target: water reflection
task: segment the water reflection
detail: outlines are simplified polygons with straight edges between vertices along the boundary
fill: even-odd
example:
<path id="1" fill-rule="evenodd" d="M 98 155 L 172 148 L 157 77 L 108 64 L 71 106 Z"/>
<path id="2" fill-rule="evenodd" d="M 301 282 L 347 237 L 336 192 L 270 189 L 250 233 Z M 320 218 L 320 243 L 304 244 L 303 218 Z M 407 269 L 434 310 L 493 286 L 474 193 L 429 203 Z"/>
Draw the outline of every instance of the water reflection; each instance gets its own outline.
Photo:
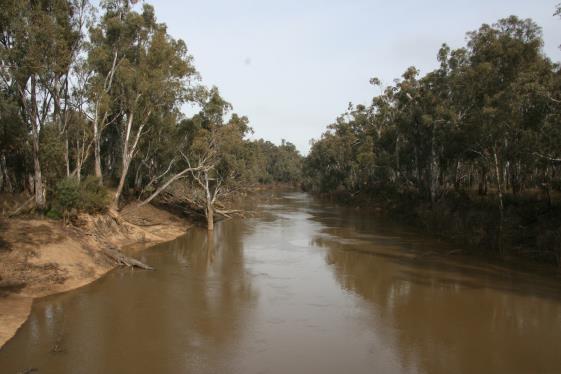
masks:
<path id="1" fill-rule="evenodd" d="M 561 372 L 561 359 L 558 354 L 561 340 L 561 289 L 558 280 L 539 276 L 522 269 L 507 268 L 502 265 L 488 265 L 469 258 L 458 258 L 439 255 L 425 256 L 427 249 L 445 254 L 449 248 L 442 243 L 424 238 L 415 241 L 413 237 L 392 235 L 391 226 L 376 230 L 372 228 L 383 224 L 375 220 L 362 219 L 358 225 L 354 216 L 347 222 L 341 213 L 335 223 L 333 217 L 326 220 L 325 229 L 314 238 L 313 244 L 327 249 L 326 260 L 340 285 L 372 303 L 375 308 L 372 325 L 392 327 L 384 330 L 386 342 L 396 341 L 395 349 L 400 355 L 404 367 L 415 367 L 426 373 L 472 373 L 493 372 L 516 373 Z M 375 231 L 388 233 L 382 236 L 366 234 Z"/>
<path id="2" fill-rule="evenodd" d="M 32 367 L 48 373 L 393 373 L 480 373 L 493 372 L 522 373 L 561 372 L 561 356 L 557 353 L 561 335 L 561 282 L 553 276 L 541 277 L 539 270 L 441 254 L 457 249 L 408 229 L 369 216 L 358 210 L 332 207 L 301 193 L 281 194 L 268 192 L 262 196 L 260 212 L 250 219 L 220 222 L 211 235 L 205 229 L 194 229 L 174 242 L 163 244 L 141 253 L 142 260 L 156 267 L 156 272 L 118 270 L 86 288 L 36 301 L 30 318 L 13 340 L 0 351 L 0 373 L 15 373 Z"/>
<path id="3" fill-rule="evenodd" d="M 243 236 L 249 230 L 240 222 L 231 222 L 227 225 L 217 225 L 213 235 L 209 235 L 206 230 L 194 229 L 185 236 L 173 242 L 158 246 L 145 252 L 142 259 L 158 268 L 156 272 L 141 272 L 124 269 L 115 271 L 97 282 L 78 291 L 43 299 L 35 304 L 30 318 L 15 338 L 0 351 L 0 373 L 13 373 L 36 367 L 40 372 L 77 373 L 133 372 L 138 373 L 209 372 L 209 365 L 215 370 L 224 370 L 237 340 L 241 339 L 251 316 L 252 308 L 257 296 L 244 269 Z"/>

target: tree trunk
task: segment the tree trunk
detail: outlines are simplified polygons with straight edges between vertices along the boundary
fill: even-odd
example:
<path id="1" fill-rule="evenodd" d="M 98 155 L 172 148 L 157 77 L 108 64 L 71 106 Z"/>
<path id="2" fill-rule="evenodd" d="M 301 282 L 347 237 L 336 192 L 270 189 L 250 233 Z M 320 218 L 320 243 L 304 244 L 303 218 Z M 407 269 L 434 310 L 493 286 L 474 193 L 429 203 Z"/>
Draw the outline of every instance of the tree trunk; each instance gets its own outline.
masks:
<path id="1" fill-rule="evenodd" d="M 118 210 L 119 200 L 123 190 L 126 179 L 126 177 L 130 163 L 130 160 L 129 160 L 127 155 L 123 155 L 123 161 L 121 175 L 120 177 L 118 186 L 114 197 L 113 203 L 112 205 L 114 209 Z"/>
<path id="2" fill-rule="evenodd" d="M 67 131 L 68 130 L 64 131 L 65 135 L 65 145 L 64 154 L 66 170 L 66 176 L 69 177 L 70 175 L 70 162 L 69 151 L 69 147 L 68 132 Z"/>
<path id="3" fill-rule="evenodd" d="M 101 161 L 101 156 L 100 147 L 101 137 L 99 125 L 99 121 L 98 114 L 96 108 L 96 115 L 93 122 L 94 142 L 94 163 L 95 175 L 98 179 L 100 184 L 104 183 L 103 182 L 102 178 Z"/>
<path id="4" fill-rule="evenodd" d="M 128 116 L 122 154 L 122 165 L 121 174 L 118 186 L 115 195 L 114 200 L 112 205 L 114 209 L 118 210 L 119 200 L 123 190 L 128 172 L 129 167 L 137 145 L 140 135 L 142 131 L 142 125 L 139 129 L 135 140 L 132 145 L 129 145 L 133 122 L 134 117 L 132 114 Z"/>
<path id="5" fill-rule="evenodd" d="M 142 165 L 140 162 L 138 166 L 136 169 L 136 171 L 134 179 L 134 191 L 139 197 L 142 190 L 142 175 L 141 171 L 142 169 Z"/>
<path id="6" fill-rule="evenodd" d="M 31 75 L 31 106 L 30 117 L 32 132 L 32 151 L 34 167 L 34 185 L 35 201 L 37 208 L 41 210 L 45 208 L 46 204 L 45 191 L 43 185 L 39 155 L 39 125 L 37 121 L 37 111 L 36 88 L 36 79 L 35 75 Z"/>
<path id="7" fill-rule="evenodd" d="M 163 185 L 158 188 L 146 199 L 139 205 L 142 206 L 150 202 L 162 192 L 170 185 L 175 181 L 182 177 L 189 172 L 193 170 L 192 168 L 187 168 L 176 174 L 165 182 Z"/>
<path id="8" fill-rule="evenodd" d="M 214 229 L 214 209 L 211 202 L 210 201 L 208 202 L 207 203 L 206 215 L 207 219 L 207 227 L 208 231 L 213 231 Z"/>
<path id="9" fill-rule="evenodd" d="M 206 205 L 207 203 L 206 209 L 207 227 L 208 231 L 213 231 L 214 227 L 214 216 L 213 197 L 211 193 L 209 181 L 208 171 L 204 171 L 204 185 L 206 197 Z"/>
<path id="10" fill-rule="evenodd" d="M 76 155 L 77 153 L 76 162 L 76 170 L 75 174 L 78 181 L 79 183 L 81 180 L 81 172 L 83 161 L 82 157 L 81 156 L 81 152 L 79 142 L 78 143 L 76 149 Z"/>
<path id="11" fill-rule="evenodd" d="M 502 239 L 503 233 L 504 213 L 503 194 L 502 188 L 500 167 L 499 164 L 496 147 L 493 148 L 494 164 L 497 181 L 498 197 L 500 219 L 499 223 L 498 236 L 498 246 L 499 252 L 502 256 L 504 254 L 503 247 Z"/>
<path id="12" fill-rule="evenodd" d="M 420 170 L 419 159 L 418 148 L 416 143 L 414 143 L 414 151 L 415 171 L 415 177 L 418 187 L 421 188 L 421 174 Z"/>
<path id="13" fill-rule="evenodd" d="M 399 182 L 400 176 L 400 139 L 399 134 L 396 138 L 395 150 L 396 172 L 395 171 L 396 178 L 396 182 Z"/>
<path id="14" fill-rule="evenodd" d="M 457 160 L 456 163 L 454 170 L 454 189 L 455 191 L 459 191 L 460 190 L 461 180 L 460 174 L 462 166 L 462 164 L 460 160 Z M 468 184 L 470 183 L 470 179 L 468 176 Z"/>
<path id="15" fill-rule="evenodd" d="M 9 176 L 7 167 L 5 154 L 2 154 L 0 158 L 0 177 L 2 181 L 0 185 L 0 190 L 2 190 L 6 192 L 13 192 L 13 187 Z"/>
<path id="16" fill-rule="evenodd" d="M 483 196 L 487 194 L 487 170 L 482 167 L 480 170 L 480 178 L 478 190 L 478 194 L 481 196 Z"/>
<path id="17" fill-rule="evenodd" d="M 438 158 L 436 154 L 435 145 L 435 130 L 433 124 L 432 133 L 431 146 L 430 163 L 429 167 L 430 177 L 429 185 L 430 191 L 430 197 L 431 205 L 435 203 L 438 196 L 440 170 L 439 169 L 439 162 Z"/>

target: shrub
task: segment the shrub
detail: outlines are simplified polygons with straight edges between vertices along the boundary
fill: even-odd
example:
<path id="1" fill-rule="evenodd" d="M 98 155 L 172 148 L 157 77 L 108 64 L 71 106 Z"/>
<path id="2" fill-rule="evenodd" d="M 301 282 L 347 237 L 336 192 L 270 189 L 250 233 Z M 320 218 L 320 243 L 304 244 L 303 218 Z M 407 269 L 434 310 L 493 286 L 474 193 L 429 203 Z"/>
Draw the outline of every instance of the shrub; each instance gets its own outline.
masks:
<path id="1" fill-rule="evenodd" d="M 57 183 L 55 190 L 54 203 L 55 201 L 55 207 L 63 211 L 68 211 L 75 208 L 78 208 L 79 204 L 80 196 L 80 186 L 76 179 L 72 178 L 66 178 Z"/>
<path id="2" fill-rule="evenodd" d="M 46 213 L 46 217 L 51 219 L 58 220 L 62 219 L 62 213 L 59 211 L 55 209 L 51 209 Z"/>
<path id="3" fill-rule="evenodd" d="M 107 208 L 109 201 L 109 196 L 107 191 L 104 187 L 100 185 L 98 179 L 94 177 L 88 177 L 80 183 L 74 178 L 65 178 L 57 184 L 54 192 L 53 205 L 54 210 L 62 211 L 65 219 L 72 210 L 83 211 L 91 214 L 96 213 L 104 212 Z"/>
<path id="4" fill-rule="evenodd" d="M 79 209 L 91 214 L 105 212 L 109 204 L 109 195 L 107 189 L 99 183 L 99 179 L 89 175 L 80 185 L 80 202 Z"/>

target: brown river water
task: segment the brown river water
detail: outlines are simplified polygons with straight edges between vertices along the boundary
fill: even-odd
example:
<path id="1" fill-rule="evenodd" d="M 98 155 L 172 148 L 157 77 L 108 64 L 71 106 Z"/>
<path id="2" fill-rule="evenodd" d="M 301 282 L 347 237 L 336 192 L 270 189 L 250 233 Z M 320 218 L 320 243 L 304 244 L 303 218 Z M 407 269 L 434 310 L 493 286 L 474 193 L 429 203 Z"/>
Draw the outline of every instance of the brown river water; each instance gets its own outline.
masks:
<path id="1" fill-rule="evenodd" d="M 458 248 L 355 209 L 335 207 L 301 193 L 268 192 L 260 196 L 255 217 L 220 222 L 210 237 L 204 229 L 192 229 L 183 237 L 141 252 L 138 257 L 158 270 L 152 272 L 118 269 L 84 288 L 36 300 L 29 320 L 0 352 L 0 373 L 34 372 L 39 373 L 448 373 L 561 373 L 561 280 L 549 270 L 501 264 L 457 255 L 445 255 Z"/>

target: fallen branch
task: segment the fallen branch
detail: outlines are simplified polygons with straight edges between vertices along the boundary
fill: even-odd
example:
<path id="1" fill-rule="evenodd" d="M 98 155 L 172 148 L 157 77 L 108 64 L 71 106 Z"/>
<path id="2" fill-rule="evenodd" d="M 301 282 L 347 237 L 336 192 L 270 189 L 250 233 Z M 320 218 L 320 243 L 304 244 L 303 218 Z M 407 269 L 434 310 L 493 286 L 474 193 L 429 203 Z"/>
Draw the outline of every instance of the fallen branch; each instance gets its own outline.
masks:
<path id="1" fill-rule="evenodd" d="M 139 207 L 144 205 L 150 202 L 161 193 L 170 185 L 175 181 L 179 179 L 184 177 L 188 172 L 191 172 L 199 170 L 202 167 L 198 166 L 200 167 L 193 168 L 189 167 L 176 174 L 165 182 L 164 184 L 157 189 L 146 199 L 139 204 Z M 167 172 L 163 175 L 167 174 Z"/>
<path id="2" fill-rule="evenodd" d="M 35 197 L 33 196 L 32 196 L 25 202 L 13 212 L 8 214 L 8 217 L 13 217 L 19 214 L 29 203 L 33 201 Z"/>
<path id="3" fill-rule="evenodd" d="M 225 210 L 215 209 L 215 213 L 216 213 L 223 216 L 227 218 L 232 218 L 232 216 L 238 216 L 244 218 L 245 218 L 245 212 L 241 210 Z"/>
<path id="4" fill-rule="evenodd" d="M 102 249 L 103 253 L 111 259 L 118 265 L 120 266 L 135 267 L 146 270 L 155 270 L 152 266 L 147 265 L 136 259 L 129 257 L 125 255 L 119 250 L 111 247 L 107 247 Z"/>
<path id="5" fill-rule="evenodd" d="M 553 163 L 561 163 L 561 158 L 556 158 L 545 155 L 535 152 L 533 154 L 538 157 L 544 159 Z"/>

